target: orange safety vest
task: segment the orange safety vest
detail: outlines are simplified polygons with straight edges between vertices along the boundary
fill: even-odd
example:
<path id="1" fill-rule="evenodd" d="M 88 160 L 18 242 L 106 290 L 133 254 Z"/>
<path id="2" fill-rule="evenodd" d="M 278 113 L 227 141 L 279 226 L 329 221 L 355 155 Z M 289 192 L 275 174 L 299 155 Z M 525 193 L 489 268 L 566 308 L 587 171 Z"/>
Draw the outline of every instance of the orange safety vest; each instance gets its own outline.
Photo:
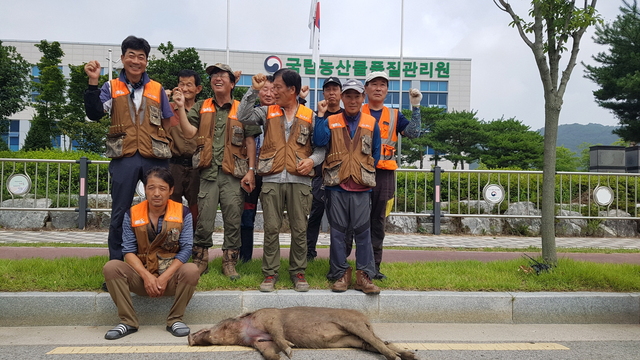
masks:
<path id="1" fill-rule="evenodd" d="M 138 150 L 142 156 L 149 158 L 167 159 L 171 157 L 168 138 L 162 123 L 161 92 L 162 88 L 161 84 L 152 80 L 144 85 L 140 108 L 136 109 L 135 105 L 129 95 L 130 93 L 126 83 L 114 78 L 110 83 L 112 100 L 111 123 L 107 137 L 107 156 L 113 158 L 133 156 Z"/>
<path id="2" fill-rule="evenodd" d="M 224 141 L 225 146 L 223 158 L 222 169 L 224 172 L 238 178 L 242 178 L 248 171 L 248 158 L 245 138 L 244 135 L 244 125 L 238 120 L 237 113 L 240 102 L 234 99 L 228 116 Z M 197 148 L 193 156 L 193 166 L 201 169 L 208 168 L 212 165 L 213 157 L 213 140 L 215 129 L 215 120 L 216 106 L 212 98 L 209 98 L 204 101 L 200 110 L 200 122 L 196 138 Z"/>
<path id="3" fill-rule="evenodd" d="M 299 161 L 309 158 L 313 152 L 311 144 L 311 138 L 313 130 L 312 124 L 313 112 L 310 108 L 299 105 L 294 118 L 288 140 L 285 137 L 284 123 L 285 119 L 284 113 L 281 107 L 277 105 L 270 105 L 267 110 L 266 119 L 264 125 L 264 141 L 261 147 L 258 162 L 257 174 L 264 176 L 267 175 L 278 174 L 285 170 L 293 175 L 304 176 L 297 172 L 297 165 Z M 316 173 L 312 170 L 307 176 L 313 177 Z"/>
<path id="4" fill-rule="evenodd" d="M 360 119 L 358 127 L 352 139 L 344 121 L 344 114 L 337 114 L 329 116 L 327 120 L 331 134 L 331 138 L 325 161 L 323 167 L 323 184 L 326 186 L 335 186 L 347 182 L 351 177 L 356 184 L 371 187 L 376 187 L 375 165 L 375 161 L 372 155 L 373 137 L 376 119 L 370 115 L 362 113 Z"/>
<path id="5" fill-rule="evenodd" d="M 151 227 L 148 212 L 148 201 L 146 200 L 130 208 L 131 218 L 131 225 L 137 241 L 137 255 L 147 270 L 158 277 L 168 266 L 175 257 L 179 250 L 179 237 L 182 230 L 183 222 L 183 204 L 170 200 L 169 199 L 163 221 L 162 231 L 157 236 Z"/>
<path id="6" fill-rule="evenodd" d="M 398 109 L 389 109 L 388 107 L 384 106 L 378 123 L 379 125 L 381 137 L 381 155 L 377 165 L 377 168 L 385 170 L 396 170 L 398 167 L 396 160 L 396 148 L 398 139 L 396 129 L 398 114 Z M 370 111 L 368 103 L 362 106 L 362 112 L 370 115 Z"/>

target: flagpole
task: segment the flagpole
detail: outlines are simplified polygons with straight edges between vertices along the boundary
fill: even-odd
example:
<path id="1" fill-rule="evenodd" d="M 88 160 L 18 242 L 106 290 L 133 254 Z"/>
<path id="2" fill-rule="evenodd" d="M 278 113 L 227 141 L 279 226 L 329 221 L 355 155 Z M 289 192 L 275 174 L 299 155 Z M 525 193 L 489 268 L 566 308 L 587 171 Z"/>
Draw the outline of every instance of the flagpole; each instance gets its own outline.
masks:
<path id="1" fill-rule="evenodd" d="M 227 6 L 226 31 L 226 63 L 228 66 L 230 61 L 229 40 L 230 18 L 230 0 L 227 0 Z"/>
<path id="2" fill-rule="evenodd" d="M 401 28 L 400 35 L 401 33 L 400 40 L 400 61 L 399 65 L 400 75 L 399 98 L 399 113 L 403 112 L 402 111 L 403 77 L 402 65 L 403 63 L 403 41 L 404 25 L 403 27 L 404 19 L 404 0 L 401 0 Z M 400 134 L 398 137 L 397 160 L 398 164 L 401 165 L 401 151 L 402 137 Z"/>

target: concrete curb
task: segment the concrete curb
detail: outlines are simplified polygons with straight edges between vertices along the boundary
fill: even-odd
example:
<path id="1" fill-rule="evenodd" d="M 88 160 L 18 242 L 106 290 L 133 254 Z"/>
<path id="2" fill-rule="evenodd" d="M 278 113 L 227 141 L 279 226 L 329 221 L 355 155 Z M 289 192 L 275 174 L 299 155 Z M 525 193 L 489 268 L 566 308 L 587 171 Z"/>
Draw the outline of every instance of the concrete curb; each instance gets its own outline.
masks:
<path id="1" fill-rule="evenodd" d="M 383 291 L 379 296 L 368 296 L 354 290 L 339 294 L 323 290 L 313 290 L 306 293 L 298 293 L 292 290 L 281 290 L 271 293 L 263 293 L 256 291 L 219 291 L 197 292 L 189 304 L 184 319 L 186 323 L 213 324 L 223 319 L 265 307 L 318 306 L 357 309 L 368 315 L 372 322 L 389 322 L 536 324 L 640 324 L 640 293 L 564 292 L 511 293 L 505 292 Z M 118 323 L 117 310 L 108 293 L 82 292 L 69 292 L 53 293 L 31 292 L 15 293 L 1 292 L 0 297 L 0 326 L 109 326 Z M 142 325 L 163 324 L 174 297 L 155 299 L 133 295 L 133 301 Z"/>

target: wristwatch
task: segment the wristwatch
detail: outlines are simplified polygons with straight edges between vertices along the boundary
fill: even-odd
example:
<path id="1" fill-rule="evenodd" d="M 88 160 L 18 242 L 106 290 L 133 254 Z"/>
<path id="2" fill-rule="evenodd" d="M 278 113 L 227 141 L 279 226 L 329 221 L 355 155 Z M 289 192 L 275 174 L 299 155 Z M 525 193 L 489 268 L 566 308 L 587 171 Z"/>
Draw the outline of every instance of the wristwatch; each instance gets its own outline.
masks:
<path id="1" fill-rule="evenodd" d="M 254 171 L 255 171 L 255 168 L 253 167 L 249 167 L 249 169 L 247 170 Z"/>

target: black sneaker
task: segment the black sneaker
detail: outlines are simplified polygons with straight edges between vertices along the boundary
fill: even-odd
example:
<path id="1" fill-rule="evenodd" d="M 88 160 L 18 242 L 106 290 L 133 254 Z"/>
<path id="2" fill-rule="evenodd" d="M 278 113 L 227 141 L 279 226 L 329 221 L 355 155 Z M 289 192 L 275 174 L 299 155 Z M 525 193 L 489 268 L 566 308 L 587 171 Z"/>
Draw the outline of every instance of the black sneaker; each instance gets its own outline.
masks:
<path id="1" fill-rule="evenodd" d="M 377 272 L 375 276 L 374 275 L 373 279 L 378 280 L 385 280 L 388 278 L 385 275 L 380 272 Z"/>
<path id="2" fill-rule="evenodd" d="M 110 340 L 115 340 L 136 332 L 138 331 L 138 329 L 128 325 L 124 324 L 118 324 L 117 326 L 110 330 L 105 334 L 105 339 Z"/>
<path id="3" fill-rule="evenodd" d="M 189 335 L 190 331 L 190 329 L 185 323 L 178 321 L 169 326 L 167 326 L 166 329 L 169 332 L 174 336 L 179 337 L 183 337 Z"/>

